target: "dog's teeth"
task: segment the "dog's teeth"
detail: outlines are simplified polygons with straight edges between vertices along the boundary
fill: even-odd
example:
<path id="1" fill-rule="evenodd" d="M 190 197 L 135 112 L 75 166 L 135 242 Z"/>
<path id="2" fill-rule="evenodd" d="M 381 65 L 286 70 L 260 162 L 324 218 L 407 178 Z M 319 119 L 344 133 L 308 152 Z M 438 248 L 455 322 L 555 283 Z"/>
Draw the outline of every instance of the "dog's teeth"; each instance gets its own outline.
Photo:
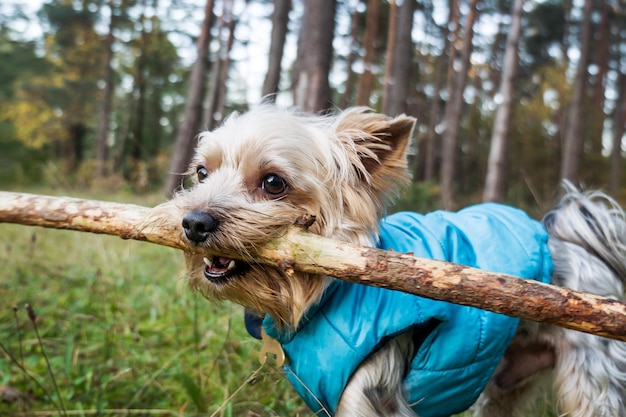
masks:
<path id="1" fill-rule="evenodd" d="M 228 265 L 227 269 L 230 270 L 234 269 L 236 264 L 234 260 L 231 260 Z"/>
<path id="2" fill-rule="evenodd" d="M 213 264 L 211 260 L 209 258 L 205 257 L 203 259 L 204 264 L 210 268 L 214 265 Z"/>

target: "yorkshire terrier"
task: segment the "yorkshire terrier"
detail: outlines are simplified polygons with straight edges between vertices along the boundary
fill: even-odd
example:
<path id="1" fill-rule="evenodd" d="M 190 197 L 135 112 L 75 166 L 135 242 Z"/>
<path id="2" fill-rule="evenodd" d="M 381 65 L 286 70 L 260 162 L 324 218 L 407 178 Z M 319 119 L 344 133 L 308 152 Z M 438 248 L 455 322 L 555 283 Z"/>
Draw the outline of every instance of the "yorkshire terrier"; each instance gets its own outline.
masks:
<path id="1" fill-rule="evenodd" d="M 190 170 L 194 184 L 173 198 L 184 237 L 194 245 L 243 254 L 279 235 L 304 215 L 316 216 L 310 232 L 354 244 L 394 250 L 459 263 L 623 300 L 626 275 L 626 221 L 623 211 L 611 198 L 599 192 L 581 192 L 566 184 L 564 198 L 538 223 L 516 208 L 491 203 L 476 205 L 455 213 L 441 211 L 424 215 L 405 212 L 385 217 L 387 209 L 409 181 L 406 155 L 415 120 L 406 116 L 391 118 L 359 107 L 333 115 L 311 115 L 264 105 L 243 114 L 230 116 L 216 131 L 202 133 Z M 357 416 L 448 416 L 471 408 L 476 416 L 495 417 L 519 416 L 549 374 L 558 415 L 571 417 L 626 416 L 626 343 L 484 311 L 389 290 L 348 283 L 332 278 L 216 256 L 187 255 L 191 286 L 212 300 L 231 300 L 244 306 L 249 314 L 263 318 L 259 326 L 282 345 L 288 361 L 284 368 L 287 377 L 316 415 Z"/>

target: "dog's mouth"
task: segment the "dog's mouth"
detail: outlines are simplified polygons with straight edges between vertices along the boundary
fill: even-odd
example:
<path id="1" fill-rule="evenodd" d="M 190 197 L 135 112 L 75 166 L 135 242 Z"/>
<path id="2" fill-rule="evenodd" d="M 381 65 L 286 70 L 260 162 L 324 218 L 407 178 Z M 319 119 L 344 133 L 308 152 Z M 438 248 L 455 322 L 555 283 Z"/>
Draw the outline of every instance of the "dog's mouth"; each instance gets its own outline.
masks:
<path id="1" fill-rule="evenodd" d="M 219 256 L 214 256 L 210 258 L 206 257 L 203 258 L 203 262 L 205 266 L 204 273 L 205 278 L 215 284 L 221 284 L 226 282 L 234 276 L 242 274 L 248 266 L 247 263 L 230 258 Z"/>

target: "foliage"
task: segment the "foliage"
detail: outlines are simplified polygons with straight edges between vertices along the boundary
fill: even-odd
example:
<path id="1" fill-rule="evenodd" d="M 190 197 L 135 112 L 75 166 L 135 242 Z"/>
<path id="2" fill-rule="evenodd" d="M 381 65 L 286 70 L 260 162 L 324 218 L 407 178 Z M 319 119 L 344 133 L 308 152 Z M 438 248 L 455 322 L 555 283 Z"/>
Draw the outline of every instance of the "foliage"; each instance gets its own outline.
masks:
<path id="1" fill-rule="evenodd" d="M 525 63 L 531 67 L 527 74 L 530 75 L 532 70 L 547 64 L 555 63 L 554 57 L 550 52 L 550 47 L 559 46 L 564 38 L 566 30 L 566 11 L 563 2 L 551 0 L 550 1 L 538 2 L 534 4 L 527 17 L 527 31 L 524 41 L 525 53 L 522 57 L 521 62 Z"/>
<path id="2" fill-rule="evenodd" d="M 436 209 L 440 208 L 439 201 L 439 190 L 437 184 L 432 184 L 420 182 L 413 182 L 408 189 L 404 191 L 400 199 L 397 200 L 392 209 L 391 212 L 404 211 L 411 211 L 424 213 L 436 210 Z"/>
<path id="3" fill-rule="evenodd" d="M 127 180 L 130 188 L 141 191 L 158 186 L 166 172 L 160 158 L 173 152 L 172 145 L 182 116 L 191 66 L 189 60 L 202 16 L 199 5 L 186 0 L 174 0 L 166 10 L 157 2 L 87 0 L 79 2 L 52 0 L 44 3 L 35 18 L 19 8 L 0 17 L 0 133 L 1 183 L 29 182 L 41 172 L 40 157 L 52 161 L 77 182 L 96 157 L 96 135 L 100 128 L 105 70 L 104 51 L 109 20 L 113 26 L 113 103 L 107 144 L 107 171 L 112 183 Z M 511 131 L 515 137 L 512 149 L 524 155 L 524 159 L 513 158 L 509 193 L 528 199 L 517 190 L 528 186 L 520 175 L 549 174 L 541 183 L 536 200 L 550 197 L 559 180 L 552 169 L 559 164 L 565 114 L 570 98 L 571 77 L 577 63 L 569 54 L 578 47 L 579 5 L 550 1 L 530 1 L 525 10 L 516 92 L 520 100 Z M 460 124 L 454 184 L 460 200 L 471 201 L 481 195 L 494 114 L 499 102 L 497 92 L 508 27 L 510 2 L 488 1 L 481 5 Z M 449 4 L 423 0 L 416 2 L 413 42 L 415 54 L 407 55 L 403 65 L 412 67 L 406 110 L 420 121 L 417 137 L 423 139 L 429 126 L 435 126 L 435 153 L 430 155 L 417 154 L 420 162 L 414 168 L 418 182 L 424 158 L 434 159 L 434 166 L 441 164 L 441 136 L 449 122 L 440 118 L 451 94 L 446 88 L 447 78 L 459 64 L 458 42 L 450 45 Z M 620 63 L 623 25 L 617 12 L 609 14 L 612 35 L 605 80 L 596 80 L 601 53 L 593 53 L 590 68 L 591 80 L 606 89 L 603 111 L 589 99 L 585 119 L 585 166 L 581 178 L 602 187 L 607 181 L 609 147 L 590 126 L 604 126 L 604 136 L 608 138 L 617 102 L 615 81 L 624 67 Z M 362 40 L 366 32 L 366 2 L 338 3 L 333 56 L 334 70 L 330 77 L 334 103 L 354 103 L 357 77 L 364 71 Z M 252 57 L 247 48 L 257 40 L 256 26 L 269 18 L 270 4 L 252 1 L 239 19 L 232 49 L 232 73 L 228 85 L 235 87 L 225 99 L 227 111 L 249 107 L 247 97 L 255 96 L 240 85 L 248 78 L 250 68 L 258 72 L 260 50 Z M 378 15 L 378 28 L 374 44 L 375 56 L 371 70 L 374 75 L 370 104 L 380 110 L 384 92 L 391 6 L 383 2 Z M 302 21 L 303 2 L 294 0 L 290 27 L 292 42 Z M 17 30 L 16 21 L 41 27 L 42 37 L 32 38 Z M 559 91 L 546 111 L 538 112 L 539 105 L 551 91 Z M 545 78 L 546 68 L 560 68 L 560 77 Z M 209 50 L 209 60 L 218 59 L 216 39 Z M 283 59 L 284 75 L 292 75 L 293 63 Z M 461 27 L 467 7 L 464 0 L 460 1 Z M 243 8 L 243 0 L 234 1 L 235 8 Z M 456 51 L 456 62 L 447 61 Z M 182 23 L 173 16 L 183 16 Z"/>
<path id="4" fill-rule="evenodd" d="M 61 142 L 67 139 L 62 113 L 49 106 L 45 95 L 41 93 L 47 89 L 61 89 L 63 81 L 58 77 L 42 76 L 31 78 L 18 83 L 13 99 L 1 103 L 0 112 L 0 120 L 11 121 L 14 137 L 26 147 L 37 149 L 50 146 L 57 142 Z"/>

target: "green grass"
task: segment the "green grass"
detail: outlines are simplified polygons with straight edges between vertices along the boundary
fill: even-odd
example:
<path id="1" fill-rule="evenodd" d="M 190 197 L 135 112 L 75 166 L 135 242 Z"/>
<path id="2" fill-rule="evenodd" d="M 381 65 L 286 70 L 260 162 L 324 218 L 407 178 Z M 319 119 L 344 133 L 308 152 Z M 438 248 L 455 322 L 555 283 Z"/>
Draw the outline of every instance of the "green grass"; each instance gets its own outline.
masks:
<path id="1" fill-rule="evenodd" d="M 279 371 L 267 365 L 255 374 L 259 366 L 256 354 L 260 344 L 245 333 L 242 309 L 229 303 L 211 303 L 189 289 L 185 282 L 184 260 L 181 252 L 145 243 L 126 241 L 113 237 L 5 224 L 0 224 L 0 342 L 6 351 L 0 350 L 0 399 L 6 387 L 18 389 L 28 395 L 28 400 L 0 404 L 0 416 L 18 415 L 22 411 L 37 416 L 48 410 L 54 415 L 63 415 L 63 410 L 85 410 L 85 416 L 97 410 L 108 415 L 122 415 L 124 410 L 139 415 L 155 414 L 188 416 L 203 415 L 233 416 L 246 415 L 311 415 Z M 36 325 L 41 337 L 40 343 L 24 307 L 31 304 L 37 314 Z M 135 197 L 134 204 L 152 205 L 154 197 L 139 201 Z M 126 195 L 108 200 L 130 201 Z M 51 374 L 47 369 L 44 353 L 49 357 Z M 62 401 L 58 398 L 55 381 Z"/>

